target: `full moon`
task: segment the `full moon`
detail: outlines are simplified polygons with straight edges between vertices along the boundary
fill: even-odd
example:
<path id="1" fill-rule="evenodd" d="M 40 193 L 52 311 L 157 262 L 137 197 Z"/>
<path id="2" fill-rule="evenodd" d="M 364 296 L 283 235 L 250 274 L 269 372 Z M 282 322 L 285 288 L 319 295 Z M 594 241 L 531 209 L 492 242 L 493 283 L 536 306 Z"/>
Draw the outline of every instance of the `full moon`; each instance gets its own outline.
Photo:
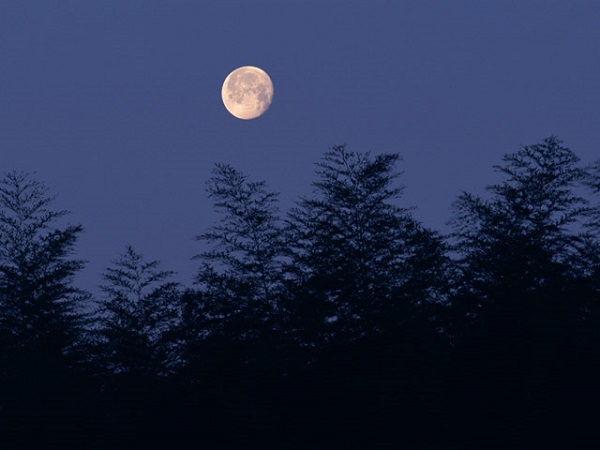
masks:
<path id="1" fill-rule="evenodd" d="M 223 84 L 221 93 L 223 102 L 226 108 L 231 114 L 237 118 L 245 120 L 257 118 L 266 112 L 272 101 L 274 90 L 272 82 L 266 72 L 259 68 L 251 66 L 243 66 L 232 71 L 226 78 Z"/>

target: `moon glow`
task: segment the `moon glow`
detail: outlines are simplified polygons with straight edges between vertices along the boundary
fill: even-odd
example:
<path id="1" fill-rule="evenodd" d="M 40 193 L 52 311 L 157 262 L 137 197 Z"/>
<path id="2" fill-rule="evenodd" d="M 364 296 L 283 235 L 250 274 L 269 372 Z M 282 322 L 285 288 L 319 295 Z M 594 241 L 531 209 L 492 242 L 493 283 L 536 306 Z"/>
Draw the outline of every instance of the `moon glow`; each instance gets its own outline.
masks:
<path id="1" fill-rule="evenodd" d="M 265 113 L 271 104 L 274 91 L 272 82 L 269 76 L 262 69 L 251 66 L 243 66 L 231 72 L 226 78 L 223 84 L 221 93 L 223 102 L 227 110 L 234 116 L 239 119 L 247 120 L 256 118 Z"/>

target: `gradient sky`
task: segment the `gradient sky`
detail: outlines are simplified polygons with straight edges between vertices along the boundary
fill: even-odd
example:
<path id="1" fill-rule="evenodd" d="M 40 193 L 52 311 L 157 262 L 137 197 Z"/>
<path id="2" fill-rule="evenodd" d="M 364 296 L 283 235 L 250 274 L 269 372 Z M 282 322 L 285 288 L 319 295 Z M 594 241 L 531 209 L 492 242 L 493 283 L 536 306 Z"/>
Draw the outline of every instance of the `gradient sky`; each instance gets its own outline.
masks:
<path id="1" fill-rule="evenodd" d="M 273 190 L 280 192 L 283 211 L 300 195 L 310 194 L 315 163 L 329 146 L 346 142 L 353 151 L 399 152 L 403 157 L 404 206 L 416 206 L 415 216 L 427 226 L 445 231 L 451 203 L 462 190 L 476 192 L 497 179 L 492 167 L 505 154 L 555 133 L 587 163 L 600 157 L 600 4 L 597 0 L 433 1 L 138 1 L 118 0 L 37 1 L 1 0 L 0 9 L 0 170 L 32 171 L 58 195 L 55 206 L 73 211 L 69 219 L 86 227 L 78 245 L 78 256 L 90 262 L 78 282 L 89 290 L 100 282 L 100 272 L 131 243 L 144 257 L 161 259 L 164 267 L 178 271 L 180 280 L 189 285 L 199 264 L 189 259 L 202 250 L 194 238 L 216 220 L 204 188 L 215 161 L 229 163 L 256 179 L 265 179 Z M 242 122 L 228 114 L 219 98 L 222 82 L 232 69 L 251 64 L 267 71 L 275 86 L 274 103 L 260 119 Z"/>

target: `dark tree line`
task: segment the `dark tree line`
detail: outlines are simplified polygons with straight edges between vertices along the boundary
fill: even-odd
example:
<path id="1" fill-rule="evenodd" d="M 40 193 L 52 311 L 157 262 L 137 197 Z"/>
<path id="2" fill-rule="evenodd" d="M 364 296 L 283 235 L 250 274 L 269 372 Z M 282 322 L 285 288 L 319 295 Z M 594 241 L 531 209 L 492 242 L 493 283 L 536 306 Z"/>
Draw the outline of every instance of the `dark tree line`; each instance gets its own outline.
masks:
<path id="1" fill-rule="evenodd" d="M 318 163 L 312 194 L 300 199 L 286 215 L 279 212 L 276 193 L 227 164 L 216 164 L 207 191 L 221 220 L 198 237 L 205 250 L 194 258 L 199 268 L 190 288 L 172 281 L 173 273 L 129 247 L 105 270 L 99 298 L 75 287 L 73 279 L 84 263 L 72 256 L 82 226 L 65 223 L 67 212 L 52 209 L 53 199 L 44 185 L 26 173 L 8 172 L 0 184 L 0 448 L 413 448 L 594 448 L 600 386 L 600 162 L 582 168 L 576 155 L 554 136 L 506 155 L 496 168 L 504 179 L 488 188 L 486 197 L 463 192 L 454 203 L 451 235 L 445 236 L 420 224 L 403 205 L 397 154 L 354 153 L 344 146 L 333 146 Z"/>

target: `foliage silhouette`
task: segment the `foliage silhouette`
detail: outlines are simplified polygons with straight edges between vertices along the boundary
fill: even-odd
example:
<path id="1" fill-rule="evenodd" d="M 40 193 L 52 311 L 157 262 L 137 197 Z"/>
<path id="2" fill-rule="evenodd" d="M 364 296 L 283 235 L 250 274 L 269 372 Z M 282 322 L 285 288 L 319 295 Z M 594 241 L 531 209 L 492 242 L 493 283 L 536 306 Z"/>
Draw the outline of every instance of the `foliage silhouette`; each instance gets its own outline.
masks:
<path id="1" fill-rule="evenodd" d="M 27 174 L 9 173 L 0 185 L 0 446 L 10 448 L 82 447 L 105 448 L 416 448 L 441 449 L 518 448 L 594 448 L 595 415 L 589 413 L 600 401 L 600 201 L 600 162 L 582 168 L 576 155 L 554 136 L 506 155 L 496 168 L 505 178 L 488 188 L 487 198 L 463 192 L 454 204 L 453 233 L 446 237 L 421 225 L 402 204 L 398 155 L 349 152 L 345 145 L 332 147 L 318 163 L 313 195 L 300 199 L 281 222 L 275 194 L 226 163 L 216 165 L 207 187 L 220 221 L 198 237 L 207 249 L 195 258 L 201 263 L 192 287 L 180 287 L 156 261 L 146 261 L 131 246 L 103 273 L 103 298 L 93 299 L 73 286 L 72 279 L 83 263 L 70 257 L 81 226 L 54 227 L 66 212 L 51 210 L 47 188 Z M 78 312 L 94 304 L 99 307 L 90 318 Z"/>
<path id="2" fill-rule="evenodd" d="M 168 280 L 174 272 L 159 270 L 159 261 L 155 260 L 147 262 L 130 245 L 115 262 L 113 267 L 107 268 L 103 275 L 104 283 L 101 288 L 106 297 L 98 301 L 98 309 L 96 315 L 96 363 L 113 375 L 132 375 L 136 377 L 158 377 L 173 373 L 180 362 L 178 344 L 173 337 L 174 329 L 179 325 L 180 313 L 178 284 Z"/>
<path id="3" fill-rule="evenodd" d="M 69 258 L 82 227 L 77 225 L 69 225 L 64 228 L 54 228 L 54 224 L 68 212 L 50 209 L 53 198 L 48 195 L 46 187 L 26 173 L 10 172 L 0 182 L 0 332 L 2 336 L 3 356 L 12 359 L 11 364 L 17 364 L 17 360 L 27 363 L 46 358 L 62 360 L 76 343 L 83 323 L 78 303 L 82 298 L 83 293 L 72 285 L 74 275 L 84 266 L 82 261 Z"/>
<path id="4" fill-rule="evenodd" d="M 592 293 L 585 293 L 585 280 L 592 261 L 589 245 L 598 239 L 586 230 L 593 212 L 588 201 L 578 193 L 589 174 L 579 167 L 576 155 L 555 137 L 549 137 L 539 144 L 522 147 L 518 152 L 504 156 L 504 164 L 496 167 L 506 177 L 501 183 L 487 188 L 493 196 L 488 200 L 466 193 L 461 195 L 455 204 L 455 250 L 460 254 L 459 265 L 463 274 L 460 284 L 461 293 L 455 298 L 455 328 L 463 334 L 456 360 L 457 370 L 463 377 L 462 393 L 471 403 L 473 410 L 479 411 L 483 434 L 491 434 L 493 430 L 507 434 L 543 429 L 547 424 L 567 420 L 566 414 L 548 404 L 548 398 L 556 399 L 565 393 L 563 383 L 573 375 L 578 363 L 572 356 L 587 347 L 583 331 L 586 306 Z"/>
<path id="5" fill-rule="evenodd" d="M 218 223 L 197 238 L 207 246 L 207 250 L 194 258 L 202 262 L 196 278 L 196 291 L 188 290 L 183 297 L 184 311 L 181 333 L 186 343 L 184 358 L 187 364 L 186 373 L 194 380 L 205 379 L 210 373 L 213 379 L 241 380 L 248 371 L 276 364 L 278 359 L 273 356 L 281 347 L 275 338 L 282 330 L 283 311 L 281 301 L 284 289 L 284 237 L 279 225 L 277 195 L 269 191 L 264 181 L 250 181 L 246 175 L 226 164 L 216 164 L 207 185 L 208 196 L 213 200 L 215 210 L 220 216 Z"/>
<path id="6" fill-rule="evenodd" d="M 382 154 L 373 158 L 368 154 L 352 153 L 344 146 L 334 146 L 326 153 L 318 164 L 317 181 L 313 183 L 315 194 L 313 198 L 303 198 L 291 212 L 288 221 L 288 230 L 293 269 L 301 289 L 302 302 L 310 302 L 310 314 L 318 314 L 311 322 L 320 333 L 317 342 L 341 338 L 350 340 L 396 328 L 413 313 L 416 305 L 438 300 L 445 269 L 445 251 L 441 238 L 435 233 L 424 228 L 411 217 L 407 209 L 396 205 L 403 187 L 393 184 L 400 174 L 394 168 L 400 156 L 396 154 Z"/>

